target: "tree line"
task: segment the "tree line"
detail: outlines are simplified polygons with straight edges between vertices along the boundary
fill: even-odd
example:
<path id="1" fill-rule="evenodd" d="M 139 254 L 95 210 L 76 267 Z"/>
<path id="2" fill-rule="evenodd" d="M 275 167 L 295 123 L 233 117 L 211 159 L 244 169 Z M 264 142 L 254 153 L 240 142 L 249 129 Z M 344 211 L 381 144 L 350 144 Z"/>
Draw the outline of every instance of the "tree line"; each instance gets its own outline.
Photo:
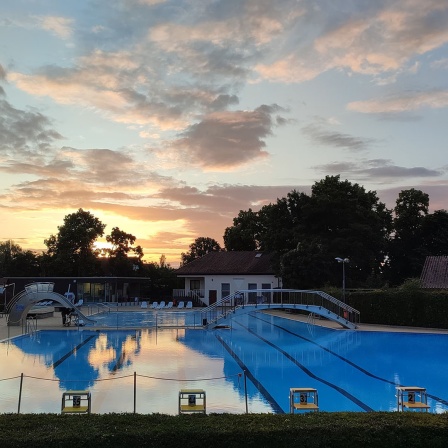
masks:
<path id="1" fill-rule="evenodd" d="M 367 191 L 361 186 L 335 176 L 327 176 L 312 186 L 310 194 L 293 190 L 275 202 L 264 206 L 259 211 L 241 210 L 233 220 L 233 225 L 225 229 L 223 237 L 224 249 L 214 238 L 198 237 L 181 256 L 181 263 L 186 264 L 212 251 L 262 251 L 275 253 L 275 273 L 282 278 L 284 287 L 307 289 L 341 285 L 341 268 L 334 259 L 339 258 L 350 260 L 345 267 L 348 287 L 368 287 L 397 286 L 407 279 L 420 276 L 426 255 L 448 255 L 448 211 L 439 209 L 429 214 L 429 195 L 413 188 L 399 192 L 394 209 L 389 209 L 379 199 L 375 191 Z M 57 233 L 44 240 L 47 250 L 38 255 L 10 241 L 0 243 L 0 276 L 137 276 L 152 277 L 162 284 L 175 283 L 175 271 L 162 255 L 159 263 L 144 263 L 142 246 L 135 245 L 136 237 L 116 227 L 105 237 L 111 248 L 99 249 L 94 244 L 105 232 L 106 225 L 88 211 L 81 209 L 65 217 Z"/>
<path id="2" fill-rule="evenodd" d="M 80 277 L 103 276 L 136 277 L 150 277 L 153 290 L 171 290 L 178 286 L 175 271 L 166 261 L 166 257 L 162 254 L 159 263 L 143 263 L 144 252 L 140 245 L 135 245 L 136 237 L 117 227 L 113 227 L 110 233 L 106 235 L 106 241 L 110 244 L 110 248 L 98 248 L 95 244 L 99 238 L 104 236 L 106 225 L 91 213 L 80 208 L 76 212 L 66 215 L 61 226 L 57 226 L 59 231 L 43 241 L 47 249 L 39 255 L 29 250 L 24 250 L 17 244 L 12 241 L 7 241 L 0 243 L 0 277 L 47 277 L 69 276 Z"/>
<path id="3" fill-rule="evenodd" d="M 274 270 L 282 279 L 285 287 L 306 289 L 327 286 L 337 286 L 341 284 L 341 269 L 335 258 L 349 259 L 345 267 L 348 287 L 377 287 L 401 285 L 406 279 L 420 276 L 427 255 L 448 255 L 448 211 L 439 209 L 429 214 L 429 195 L 414 188 L 400 191 L 394 209 L 389 209 L 379 199 L 375 191 L 368 191 L 356 183 L 341 180 L 339 176 L 327 176 L 314 184 L 310 195 L 294 190 L 272 204 L 264 205 L 259 211 L 241 210 L 233 220 L 233 225 L 225 229 L 223 250 L 213 238 L 199 237 L 191 244 L 188 252 L 181 254 L 182 263 L 187 263 L 213 250 L 239 251 L 256 250 L 276 253 Z"/>

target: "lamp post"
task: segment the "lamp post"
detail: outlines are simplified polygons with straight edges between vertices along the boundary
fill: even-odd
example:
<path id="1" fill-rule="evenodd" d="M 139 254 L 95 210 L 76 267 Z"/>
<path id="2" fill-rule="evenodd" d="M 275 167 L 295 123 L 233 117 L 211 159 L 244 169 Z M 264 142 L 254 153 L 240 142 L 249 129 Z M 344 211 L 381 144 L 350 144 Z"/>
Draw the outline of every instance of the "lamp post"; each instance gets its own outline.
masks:
<path id="1" fill-rule="evenodd" d="M 338 263 L 342 263 L 342 292 L 343 302 L 345 302 L 345 264 L 349 263 L 350 260 L 348 258 L 344 258 L 336 257 L 335 259 Z"/>

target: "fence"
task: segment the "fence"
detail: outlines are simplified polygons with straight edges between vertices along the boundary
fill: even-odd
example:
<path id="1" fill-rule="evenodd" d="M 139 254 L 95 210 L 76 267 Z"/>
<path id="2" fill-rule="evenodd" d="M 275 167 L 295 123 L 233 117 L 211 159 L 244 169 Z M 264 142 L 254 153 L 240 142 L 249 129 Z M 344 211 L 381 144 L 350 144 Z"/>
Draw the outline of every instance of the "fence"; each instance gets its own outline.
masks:
<path id="1" fill-rule="evenodd" d="M 113 382 L 123 380 L 127 385 L 132 378 L 132 392 L 133 396 L 132 398 L 133 408 L 132 413 L 137 414 L 138 385 L 137 380 L 138 378 L 150 380 L 164 381 L 182 383 L 191 383 L 193 382 L 200 383 L 221 380 L 226 380 L 238 378 L 238 383 L 243 378 L 245 405 L 245 413 L 248 414 L 247 376 L 245 371 L 232 375 L 217 377 L 190 379 L 168 378 L 159 377 L 134 373 L 131 375 L 126 375 L 118 377 L 97 379 L 95 383 L 112 381 Z M 24 384 L 26 379 L 48 382 L 54 382 L 59 383 L 60 379 L 44 378 L 28 375 L 21 373 L 20 375 L 6 378 L 0 378 L 0 382 L 9 381 L 20 379 L 18 391 L 17 413 L 20 414 L 22 405 Z M 73 380 L 64 380 L 64 383 L 72 383 L 77 385 L 84 380 L 87 386 L 82 389 L 88 389 L 90 380 L 85 380 L 75 379 Z M 126 402 L 123 393 L 126 388 L 122 387 L 119 392 L 121 403 Z M 55 405 L 60 405 L 60 396 L 56 398 L 54 392 L 51 395 L 55 401 Z M 32 392 L 35 388 L 31 388 L 31 393 L 27 392 L 27 398 L 31 398 Z M 92 394 L 92 401 L 95 405 L 95 394 Z M 173 402 L 173 408 L 177 409 L 177 402 Z M 121 412 L 130 412 L 130 410 L 122 409 Z M 41 385 L 37 390 L 45 390 Z M 98 397 L 101 397 L 102 393 L 98 391 Z M 30 412 L 31 413 L 39 413 L 39 410 Z M 213 405 L 209 411 L 213 412 Z M 39 408 L 38 403 L 36 403 L 36 407 Z M 201 388 L 206 389 L 202 384 Z M 66 391 L 60 391 L 61 394 Z"/>

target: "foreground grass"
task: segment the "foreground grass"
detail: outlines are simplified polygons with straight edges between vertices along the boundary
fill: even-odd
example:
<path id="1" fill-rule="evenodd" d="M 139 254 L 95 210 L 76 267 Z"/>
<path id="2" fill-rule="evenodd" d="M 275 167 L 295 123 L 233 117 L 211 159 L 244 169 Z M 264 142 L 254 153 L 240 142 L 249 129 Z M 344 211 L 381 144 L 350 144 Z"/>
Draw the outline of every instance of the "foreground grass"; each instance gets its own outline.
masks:
<path id="1" fill-rule="evenodd" d="M 295 415 L 250 414 L 246 415 L 218 414 L 173 416 L 158 414 L 145 415 L 121 414 L 64 415 L 50 414 L 0 414 L 0 447 L 83 447 L 109 448 L 118 446 L 127 448 L 142 447 L 209 447 L 214 448 L 227 447 L 307 447 L 341 447 L 345 448 L 390 447 L 419 447 L 448 448 L 448 414 L 380 412 L 368 413 L 322 413 Z"/>

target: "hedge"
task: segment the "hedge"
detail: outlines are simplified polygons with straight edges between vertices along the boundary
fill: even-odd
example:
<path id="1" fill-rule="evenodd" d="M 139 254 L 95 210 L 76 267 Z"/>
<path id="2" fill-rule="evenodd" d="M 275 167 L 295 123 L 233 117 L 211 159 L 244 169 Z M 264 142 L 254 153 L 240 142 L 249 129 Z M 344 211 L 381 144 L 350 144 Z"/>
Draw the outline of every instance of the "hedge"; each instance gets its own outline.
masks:
<path id="1" fill-rule="evenodd" d="M 362 323 L 420 327 L 448 329 L 448 293 L 445 291 L 428 291 L 420 289 L 416 290 L 396 289 L 388 290 L 362 291 L 349 291 L 346 295 L 346 302 L 354 308 L 360 311 Z"/>
<path id="2" fill-rule="evenodd" d="M 124 447 L 210 447 L 214 448 L 227 447 L 270 447 L 275 448 L 299 446 L 309 448 L 319 447 L 364 448 L 375 447 L 388 448 L 403 447 L 410 448 L 417 447 L 446 448 L 448 444 L 448 414 L 436 414 L 409 412 L 338 413 L 321 413 L 299 415 L 245 414 L 241 415 L 225 414 L 169 416 L 160 414 L 143 415 L 121 414 L 64 415 L 46 414 L 0 414 L 0 444 L 1 448 L 30 446 L 38 448 L 67 447 L 99 448 Z"/>

